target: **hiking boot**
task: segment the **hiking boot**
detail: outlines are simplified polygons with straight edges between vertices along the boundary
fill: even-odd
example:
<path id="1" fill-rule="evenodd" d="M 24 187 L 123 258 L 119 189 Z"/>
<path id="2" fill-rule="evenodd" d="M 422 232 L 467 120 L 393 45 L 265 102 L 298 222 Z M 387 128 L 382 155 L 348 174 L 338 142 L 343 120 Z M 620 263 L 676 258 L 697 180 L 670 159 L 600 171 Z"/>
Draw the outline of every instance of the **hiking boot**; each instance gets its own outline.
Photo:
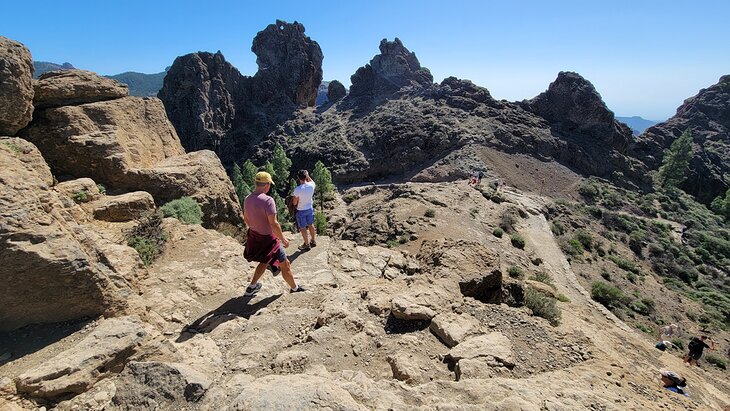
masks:
<path id="1" fill-rule="evenodd" d="M 273 277 L 274 276 L 278 276 L 278 275 L 281 271 L 279 267 L 276 267 L 272 265 L 268 265 L 268 268 L 271 272 Z"/>
<path id="2" fill-rule="evenodd" d="M 312 247 L 312 248 L 317 246 L 316 242 L 314 241 L 316 240 L 312 240 L 310 243 L 310 247 Z"/>
<path id="3" fill-rule="evenodd" d="M 311 249 L 311 246 L 308 244 L 303 244 L 298 247 L 298 249 L 301 251 L 307 251 Z"/>
<path id="4" fill-rule="evenodd" d="M 261 289 L 262 285 L 261 283 L 257 283 L 255 284 L 247 286 L 244 296 L 247 297 L 251 297 L 255 295 Z"/>
<path id="5" fill-rule="evenodd" d="M 300 285 L 295 289 L 293 290 L 290 289 L 290 293 L 292 293 L 303 292 L 308 291 Z"/>

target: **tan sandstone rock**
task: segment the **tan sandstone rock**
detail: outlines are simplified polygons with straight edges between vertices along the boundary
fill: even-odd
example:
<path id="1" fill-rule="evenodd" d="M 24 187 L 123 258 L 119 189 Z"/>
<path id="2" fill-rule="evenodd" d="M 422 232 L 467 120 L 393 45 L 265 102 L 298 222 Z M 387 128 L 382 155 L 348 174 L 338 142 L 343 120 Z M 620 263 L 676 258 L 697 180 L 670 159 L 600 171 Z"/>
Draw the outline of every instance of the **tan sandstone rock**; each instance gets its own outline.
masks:
<path id="1" fill-rule="evenodd" d="M 16 381 L 18 391 L 33 397 L 53 398 L 68 394 L 77 394 L 85 392 L 98 381 L 110 373 L 121 371 L 124 366 L 124 361 L 136 351 L 143 341 L 146 334 L 140 321 L 132 316 L 102 320 L 91 333 L 75 346 L 59 354 L 49 361 L 19 376 Z"/>
<path id="2" fill-rule="evenodd" d="M 478 330 L 479 325 L 478 321 L 469 315 L 465 314 L 459 315 L 451 313 L 440 314 L 433 318 L 430 327 L 431 332 L 449 347 L 453 347 L 462 342 L 465 338 Z"/>
<path id="3" fill-rule="evenodd" d="M 400 295 L 393 298 L 391 302 L 391 313 L 396 318 L 404 320 L 431 320 L 436 314 L 432 309 L 419 303 L 413 297 L 405 295 Z"/>
<path id="4" fill-rule="evenodd" d="M 49 187 L 52 177 L 39 152 L 32 144 L 21 139 L 4 139 L 0 140 L 0 240 L 0 264 L 3 268 L 3 279 L 0 283 L 0 298 L 3 308 L 0 312 L 0 330 L 10 330 L 29 324 L 61 321 L 83 317 L 117 313 L 123 311 L 131 294 L 129 280 L 133 274 L 115 265 L 114 261 L 104 258 L 97 233 L 78 224 L 74 217 L 84 213 L 79 206 Z"/>
<path id="5" fill-rule="evenodd" d="M 491 332 L 491 333 L 468 338 L 450 350 L 447 357 L 457 362 L 463 359 L 488 358 L 487 359 L 491 358 L 508 367 L 513 367 L 515 363 L 514 361 L 512 344 L 510 340 L 500 332 Z"/>
<path id="6" fill-rule="evenodd" d="M 75 200 L 78 202 L 85 202 L 92 201 L 100 197 L 101 194 L 97 185 L 91 178 L 81 178 L 78 179 L 67 181 L 58 184 L 54 187 L 56 191 L 58 191 Z M 80 193 L 84 193 L 84 196 L 79 196 Z M 85 200 L 81 200 L 81 198 L 85 198 Z"/>
<path id="7" fill-rule="evenodd" d="M 95 219 L 113 222 L 120 222 L 133 220 L 155 209 L 154 199 L 149 193 L 142 191 L 138 191 L 116 196 L 107 196 L 94 208 L 93 213 Z"/>
<path id="8" fill-rule="evenodd" d="M 79 177 L 88 177 L 113 189 L 133 191 L 146 191 L 152 195 L 156 203 L 161 205 L 169 201 L 185 196 L 191 196 L 199 202 L 203 210 L 205 226 L 210 227 L 224 221 L 236 225 L 242 223 L 240 207 L 231 182 L 216 155 L 208 150 L 185 154 L 175 131 L 168 120 L 161 102 L 155 98 L 124 97 L 119 99 L 72 106 L 57 107 L 39 110 L 34 121 L 23 131 L 23 135 L 39 147 L 55 174 Z"/>
<path id="9" fill-rule="evenodd" d="M 83 70 L 62 70 L 43 73 L 34 85 L 35 95 L 33 99 L 33 104 L 37 109 L 51 107 L 82 104 L 115 99 L 128 96 L 128 87 L 115 80 L 100 76 L 92 72 Z"/>
<path id="10" fill-rule="evenodd" d="M 7 135 L 14 135 L 31 121 L 34 109 L 32 103 L 34 94 L 32 80 L 34 71 L 31 53 L 24 45 L 4 37 L 0 36 L 0 136 Z"/>

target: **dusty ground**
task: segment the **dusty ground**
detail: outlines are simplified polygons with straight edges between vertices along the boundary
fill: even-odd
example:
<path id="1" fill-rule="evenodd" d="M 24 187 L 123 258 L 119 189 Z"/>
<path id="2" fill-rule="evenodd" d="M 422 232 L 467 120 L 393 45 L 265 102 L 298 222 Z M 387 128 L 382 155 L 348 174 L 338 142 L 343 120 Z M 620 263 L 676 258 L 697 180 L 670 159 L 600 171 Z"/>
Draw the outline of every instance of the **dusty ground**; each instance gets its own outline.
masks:
<path id="1" fill-rule="evenodd" d="M 652 341 L 592 301 L 560 249 L 542 212 L 546 200 L 508 187 L 501 193 L 506 201 L 498 204 L 486 199 L 479 191 L 456 183 L 411 183 L 401 186 L 361 187 L 360 195 L 341 214 L 345 220 L 339 233 L 381 225 L 383 230 L 408 232 L 408 241 L 391 249 L 378 246 L 357 246 L 354 242 L 322 237 L 313 251 L 295 251 L 302 237 L 290 233 L 292 244 L 288 250 L 295 275 L 310 292 L 289 294 L 282 279 L 265 273 L 262 291 L 252 299 L 241 297 L 254 266 L 242 259 L 242 247 L 233 239 L 197 226 L 185 226 L 171 219 L 165 223 L 170 236 L 165 252 L 139 281 L 140 298 L 135 300 L 133 311 L 149 324 L 150 336 L 146 349 L 135 360 L 184 362 L 209 375 L 213 383 L 199 403 L 168 402 L 162 409 L 275 409 L 325 407 L 335 409 L 493 409 L 497 410 L 720 409 L 730 404 L 730 385 L 719 372 L 685 367 L 677 356 L 655 350 Z M 556 328 L 522 308 L 485 304 L 461 295 L 455 278 L 416 260 L 424 241 L 440 239 L 465 240 L 481 243 L 494 255 L 502 272 L 511 266 L 521 266 L 527 275 L 544 270 L 552 275 L 558 292 L 568 296 L 571 302 L 559 303 L 563 321 Z M 412 297 L 438 314 L 460 314 L 477 320 L 476 333 L 502 332 L 513 345 L 515 367 L 490 369 L 491 378 L 457 380 L 454 370 L 444 358 L 450 349 L 430 331 L 428 321 L 398 321 L 389 314 L 392 298 L 401 295 Z M 65 338 L 40 350 L 11 348 L 18 358 L 0 367 L 0 375 L 12 378 L 71 346 L 84 335 L 73 330 L 81 325 L 63 325 L 53 331 Z M 59 409 L 83 409 L 125 383 L 124 376 L 117 376 L 68 402 L 59 404 Z M 507 235 L 497 239 L 491 232 L 509 209 L 517 214 L 516 230 L 527 240 L 524 251 L 512 246 Z M 689 400 L 660 388 L 658 369 L 670 368 L 688 377 Z M 396 381 L 391 363 L 397 356 L 411 377 L 409 381 Z M 417 265 L 420 270 L 411 273 L 401 259 Z M 111 226 L 104 230 L 109 239 L 119 235 Z M 465 261 L 460 270 L 469 271 L 478 266 Z M 118 409 L 112 401 L 102 409 Z M 433 217 L 424 216 L 427 209 L 436 211 Z M 33 338 L 35 329 L 21 331 Z"/>

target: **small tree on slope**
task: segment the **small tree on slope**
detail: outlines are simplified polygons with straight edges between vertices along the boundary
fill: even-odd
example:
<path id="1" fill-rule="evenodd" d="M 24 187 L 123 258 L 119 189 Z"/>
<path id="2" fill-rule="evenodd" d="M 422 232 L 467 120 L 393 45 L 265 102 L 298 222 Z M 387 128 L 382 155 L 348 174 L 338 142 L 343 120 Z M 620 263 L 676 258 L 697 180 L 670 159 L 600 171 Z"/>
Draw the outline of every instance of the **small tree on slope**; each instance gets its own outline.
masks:
<path id="1" fill-rule="evenodd" d="M 658 183 L 665 188 L 675 188 L 683 182 L 687 177 L 687 173 L 689 170 L 689 162 L 693 154 L 692 141 L 692 137 L 690 131 L 686 130 L 682 135 L 673 142 L 668 150 L 665 151 L 661 166 L 657 175 Z"/>

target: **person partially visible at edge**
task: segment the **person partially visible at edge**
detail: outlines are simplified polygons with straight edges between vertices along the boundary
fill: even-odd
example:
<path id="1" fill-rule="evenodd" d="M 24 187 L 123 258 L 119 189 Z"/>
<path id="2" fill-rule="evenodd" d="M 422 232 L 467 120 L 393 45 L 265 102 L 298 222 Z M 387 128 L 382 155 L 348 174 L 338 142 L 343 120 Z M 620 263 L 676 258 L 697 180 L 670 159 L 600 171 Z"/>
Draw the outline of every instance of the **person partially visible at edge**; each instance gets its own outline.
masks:
<path id="1" fill-rule="evenodd" d="M 709 338 L 703 335 L 699 337 L 695 337 L 689 342 L 688 347 L 689 351 L 684 360 L 686 362 L 690 365 L 697 365 L 700 358 L 702 357 L 703 351 L 707 347 L 710 351 L 714 350 L 714 342 L 710 338 L 711 345 L 709 345 L 705 342 Z"/>
<path id="2" fill-rule="evenodd" d="M 689 395 L 683 391 L 682 388 L 686 387 L 686 379 L 674 372 L 669 370 L 660 370 L 661 380 L 665 389 L 685 396 Z"/>
<path id="3" fill-rule="evenodd" d="M 661 329 L 661 334 L 660 339 L 663 340 L 668 340 L 677 332 L 678 328 L 677 324 L 672 323 L 672 324 L 666 326 Z"/>
<path id="4" fill-rule="evenodd" d="M 259 281 L 269 264 L 276 271 L 281 270 L 283 278 L 289 286 L 291 292 L 306 291 L 297 284 L 291 271 L 291 266 L 283 249 L 290 245 L 283 233 L 277 218 L 277 212 L 274 199 L 267 194 L 273 185 L 273 181 L 270 174 L 266 172 L 258 172 L 255 177 L 255 189 L 244 201 L 244 220 L 248 228 L 247 239 L 244 252 L 244 258 L 248 261 L 255 261 L 259 263 L 244 294 L 247 298 L 254 295 L 263 287 Z"/>
<path id="5" fill-rule="evenodd" d="M 296 222 L 302 236 L 304 243 L 298 248 L 304 251 L 316 246 L 314 219 L 314 212 L 313 201 L 316 185 L 309 175 L 307 170 L 299 170 L 297 177 L 299 185 L 294 189 L 293 196 L 293 202 L 297 209 L 296 214 Z"/>

